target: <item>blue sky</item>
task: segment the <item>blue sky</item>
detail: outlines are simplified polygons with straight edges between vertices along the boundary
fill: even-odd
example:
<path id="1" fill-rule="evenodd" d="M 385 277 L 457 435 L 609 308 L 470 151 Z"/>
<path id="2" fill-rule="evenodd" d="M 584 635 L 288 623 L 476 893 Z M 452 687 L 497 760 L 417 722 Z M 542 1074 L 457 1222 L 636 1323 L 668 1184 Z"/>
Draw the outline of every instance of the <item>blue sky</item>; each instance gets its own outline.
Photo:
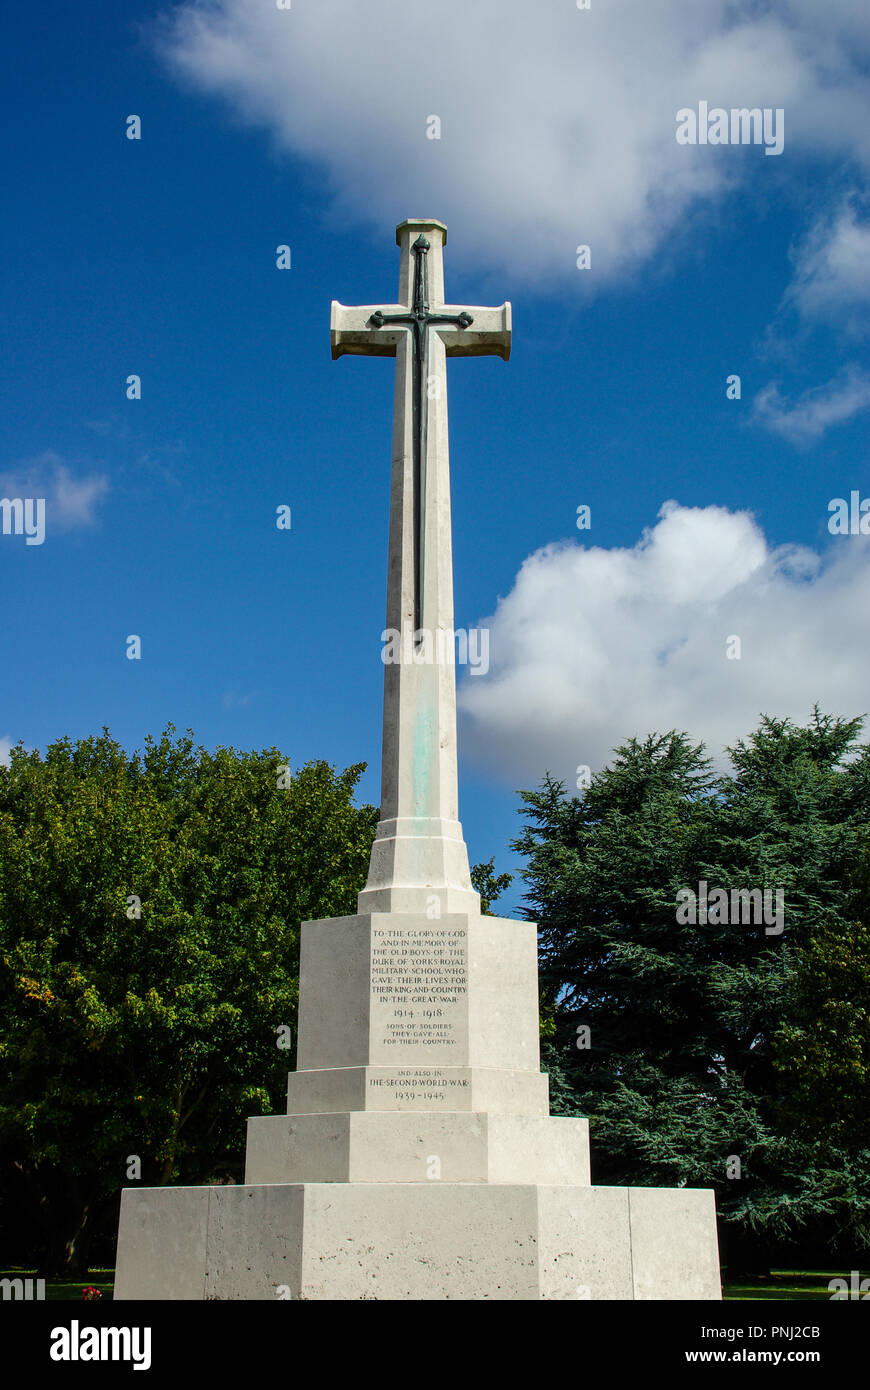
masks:
<path id="1" fill-rule="evenodd" d="M 445 3 L 437 33 L 383 0 L 296 0 L 286 13 L 254 0 L 202 5 L 95 3 L 77 9 L 52 1 L 5 15 L 6 216 L 1 224 L 5 331 L 0 496 L 47 496 L 45 544 L 0 534 L 4 626 L 0 739 L 32 747 L 108 729 L 131 749 L 171 721 L 208 746 L 280 747 L 290 761 L 368 762 L 362 797 L 377 802 L 393 364 L 385 359 L 329 358 L 329 304 L 394 300 L 398 267 L 393 228 L 406 216 L 439 216 L 450 228 L 444 267 L 452 303 L 514 303 L 512 359 L 453 360 L 449 369 L 456 625 L 491 627 L 492 670 L 484 677 L 460 676 L 460 808 L 471 858 L 515 869 L 516 789 L 602 762 L 625 736 L 677 725 L 715 750 L 752 728 L 761 710 L 806 719 L 813 701 L 849 717 L 868 708 L 870 560 L 866 538 L 829 533 L 829 500 L 870 491 L 868 472 L 868 40 L 858 3 L 738 5 L 616 4 Z M 677 146 L 675 111 L 701 102 L 784 109 L 785 149 Z M 125 399 L 128 374 L 142 376 L 142 400 Z M 141 635 L 142 661 L 126 660 L 126 637 Z M 142 140 L 125 138 L 128 114 L 142 117 Z M 275 528 L 278 505 L 292 506 L 292 530 Z M 292 246 L 292 269 L 276 269 L 276 247 Z M 741 400 L 726 400 L 728 374 L 741 375 Z M 441 140 L 425 137 L 430 113 L 442 115 Z M 576 508 L 591 506 L 592 529 L 577 531 Z M 741 659 L 726 658 L 726 637 L 742 636 Z M 576 269 L 579 243 L 591 246 L 591 269 Z"/>

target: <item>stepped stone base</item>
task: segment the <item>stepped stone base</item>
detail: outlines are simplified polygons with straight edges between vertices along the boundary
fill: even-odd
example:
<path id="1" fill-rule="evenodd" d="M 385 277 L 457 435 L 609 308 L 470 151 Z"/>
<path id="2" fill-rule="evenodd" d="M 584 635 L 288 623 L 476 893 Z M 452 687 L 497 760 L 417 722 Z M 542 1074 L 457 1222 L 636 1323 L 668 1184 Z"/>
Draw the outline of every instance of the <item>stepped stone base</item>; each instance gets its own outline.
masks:
<path id="1" fill-rule="evenodd" d="M 591 1187 L 587 1120 L 548 1115 L 548 1077 L 540 1072 L 536 931 L 533 924 L 484 917 L 470 910 L 443 911 L 439 917 L 420 910 L 364 913 L 302 924 L 297 1070 L 288 1077 L 288 1114 L 248 1120 L 246 1183 L 238 1186 L 124 1190 L 117 1253 L 115 1299 L 478 1300 L 621 1299 L 716 1299 L 720 1297 L 714 1193 L 704 1190 Z"/>
<path id="2" fill-rule="evenodd" d="M 587 1185 L 590 1181 L 588 1121 L 583 1119 L 474 1113 L 432 1114 L 364 1112 L 257 1117 L 248 1120 L 245 1179 L 247 1184 L 306 1183 L 400 1183 L 436 1180 L 449 1183 L 552 1184 Z"/>
<path id="3" fill-rule="evenodd" d="M 339 1111 L 478 1111 L 546 1117 L 549 1113 L 549 1085 L 547 1075 L 538 1072 L 464 1066 L 372 1066 L 330 1068 L 293 1072 L 288 1075 L 288 1115 L 331 1113 Z"/>
<path id="4" fill-rule="evenodd" d="M 559 1185 L 349 1182 L 123 1190 L 114 1299 L 247 1300 L 285 1298 L 311 1300 L 384 1300 L 719 1299 L 720 1295 L 714 1200 L 710 1190 L 619 1188 Z"/>
<path id="5" fill-rule="evenodd" d="M 480 895 L 471 888 L 467 851 L 460 822 L 453 820 L 416 816 L 387 819 L 379 822 L 372 850 L 366 887 L 358 896 L 358 912 L 389 914 L 425 912 L 428 901 L 437 900 L 441 913 L 463 913 L 480 917 Z"/>

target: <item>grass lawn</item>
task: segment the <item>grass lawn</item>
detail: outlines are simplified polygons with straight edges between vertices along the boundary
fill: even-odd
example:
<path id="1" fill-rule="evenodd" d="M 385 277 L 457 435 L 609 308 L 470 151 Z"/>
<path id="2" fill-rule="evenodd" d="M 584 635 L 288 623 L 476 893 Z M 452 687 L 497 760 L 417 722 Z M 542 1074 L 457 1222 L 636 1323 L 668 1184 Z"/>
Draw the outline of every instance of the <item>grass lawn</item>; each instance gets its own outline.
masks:
<path id="1" fill-rule="evenodd" d="M 103 1301 L 112 1299 L 114 1278 L 114 1269 L 92 1269 L 87 1279 L 52 1281 L 46 1281 L 45 1292 L 45 1301 L 77 1301 L 83 1303 L 82 1294 L 83 1288 L 88 1285 L 97 1287 L 100 1291 Z M 19 1279 L 36 1278 L 36 1271 L 32 1268 L 9 1268 L 0 1270 L 0 1278 Z"/>
<path id="2" fill-rule="evenodd" d="M 828 1286 L 831 1279 L 835 1277 L 845 1278 L 851 1289 L 851 1271 L 843 1269 L 820 1271 L 772 1271 L 769 1277 L 755 1277 L 737 1280 L 723 1285 L 723 1299 L 728 1300 L 787 1300 L 791 1301 L 831 1299 L 832 1293 Z M 866 1278 L 868 1273 L 864 1270 L 858 1278 Z"/>

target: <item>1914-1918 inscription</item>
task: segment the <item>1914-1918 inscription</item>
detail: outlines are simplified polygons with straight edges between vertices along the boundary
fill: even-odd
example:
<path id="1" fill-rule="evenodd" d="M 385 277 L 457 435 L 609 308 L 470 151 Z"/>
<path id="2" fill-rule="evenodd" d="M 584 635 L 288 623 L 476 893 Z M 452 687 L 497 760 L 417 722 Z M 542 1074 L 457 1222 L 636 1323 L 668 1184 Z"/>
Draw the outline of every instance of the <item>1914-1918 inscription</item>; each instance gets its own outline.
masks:
<path id="1" fill-rule="evenodd" d="M 463 1064 L 467 1034 L 467 933 L 463 927 L 434 922 L 431 926 L 387 927 L 372 930 L 372 1020 L 379 1037 L 383 1059 L 397 1062 L 429 1060 Z"/>

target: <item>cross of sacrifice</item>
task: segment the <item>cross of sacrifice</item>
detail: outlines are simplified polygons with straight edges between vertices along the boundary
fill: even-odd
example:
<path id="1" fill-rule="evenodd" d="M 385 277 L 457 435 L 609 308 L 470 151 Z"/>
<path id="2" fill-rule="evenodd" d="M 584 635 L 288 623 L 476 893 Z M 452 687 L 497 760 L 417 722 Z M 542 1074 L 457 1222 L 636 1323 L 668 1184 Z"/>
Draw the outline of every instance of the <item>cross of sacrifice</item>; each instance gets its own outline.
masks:
<path id="1" fill-rule="evenodd" d="M 386 632 L 400 634 L 402 649 L 413 654 L 396 663 L 385 662 L 381 819 L 372 853 L 368 885 L 359 898 L 359 911 L 413 910 L 424 892 L 438 886 L 458 908 L 476 901 L 468 877 L 467 856 L 458 820 L 451 521 L 446 386 L 446 357 L 496 355 L 508 360 L 511 340 L 511 305 L 494 308 L 453 306 L 444 302 L 443 252 L 447 227 L 435 219 L 407 219 L 395 229 L 400 252 L 399 303 L 350 307 L 332 301 L 330 329 L 333 359 L 348 354 L 396 357 L 396 372 L 388 567 Z M 449 658 L 430 660 L 432 644 L 442 653 L 449 642 Z"/>

